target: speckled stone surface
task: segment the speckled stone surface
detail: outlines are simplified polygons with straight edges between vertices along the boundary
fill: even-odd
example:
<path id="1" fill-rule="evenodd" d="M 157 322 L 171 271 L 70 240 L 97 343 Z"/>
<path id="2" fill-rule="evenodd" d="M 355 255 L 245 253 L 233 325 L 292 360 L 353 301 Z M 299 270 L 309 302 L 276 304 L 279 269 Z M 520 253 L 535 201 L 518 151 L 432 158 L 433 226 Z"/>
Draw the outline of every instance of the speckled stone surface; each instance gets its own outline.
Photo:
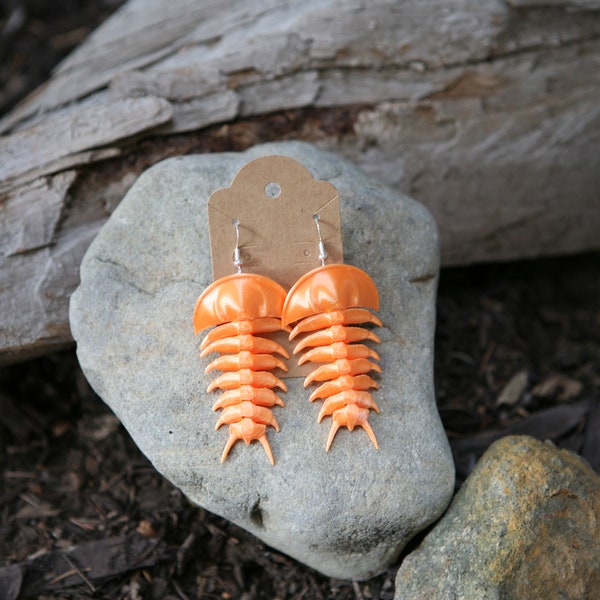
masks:
<path id="1" fill-rule="evenodd" d="M 181 157 L 158 163 L 139 178 L 90 247 L 81 266 L 81 285 L 72 297 L 70 316 L 80 364 L 93 387 L 113 410 L 157 469 L 196 503 L 244 527 L 269 544 L 325 574 L 342 579 L 366 579 L 383 571 L 393 562 L 409 539 L 441 515 L 452 495 L 454 479 L 452 458 L 435 404 L 432 373 L 435 300 L 438 277 L 438 241 L 436 225 L 425 208 L 368 177 L 345 160 L 305 143 L 288 142 L 259 145 L 246 152 Z M 217 416 L 211 409 L 216 396 L 205 391 L 213 375 L 205 375 L 191 321 L 196 298 L 211 281 L 206 202 L 213 190 L 229 186 L 236 172 L 251 159 L 268 154 L 288 155 L 302 163 L 316 178 L 332 182 L 340 193 L 345 261 L 367 270 L 379 287 L 384 328 L 379 328 L 381 363 L 380 389 L 374 394 L 382 414 L 369 417 L 381 449 L 374 449 L 363 430 L 340 430 L 329 453 L 323 451 L 330 424 L 316 422 L 319 407 L 310 403 L 301 378 L 287 379 L 286 407 L 273 409 L 282 431 L 268 433 L 277 464 L 272 467 L 259 444 L 236 444 L 224 465 L 219 460 L 227 435 L 226 427 L 214 432 Z"/>
<path id="2" fill-rule="evenodd" d="M 526 436 L 512 436 L 500 439 L 487 450 L 441 520 L 437 523 L 417 549 L 404 560 L 396 579 L 396 600 L 453 600 L 458 598 L 481 599 L 520 599 L 561 598 L 572 600 L 585 600 L 600 597 L 600 477 L 580 456 Z"/>

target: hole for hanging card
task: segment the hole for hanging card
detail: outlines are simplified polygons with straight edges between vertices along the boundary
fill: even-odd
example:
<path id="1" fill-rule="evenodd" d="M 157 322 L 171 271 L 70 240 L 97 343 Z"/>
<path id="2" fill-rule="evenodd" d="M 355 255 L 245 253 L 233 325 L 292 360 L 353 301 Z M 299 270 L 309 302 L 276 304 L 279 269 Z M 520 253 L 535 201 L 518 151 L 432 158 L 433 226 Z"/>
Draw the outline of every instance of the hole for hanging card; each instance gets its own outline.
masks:
<path id="1" fill-rule="evenodd" d="M 255 268 L 259 265 L 256 259 L 256 246 L 252 245 L 240 245 L 240 257 L 242 261 L 241 265 L 242 271 Z M 235 257 L 234 253 L 231 253 L 232 264 Z"/>
<path id="2" fill-rule="evenodd" d="M 281 194 L 281 187 L 279 183 L 275 182 L 269 182 L 265 187 L 265 192 L 267 196 L 273 199 L 277 199 Z"/>
<path id="3" fill-rule="evenodd" d="M 318 243 L 314 241 L 304 241 L 291 244 L 292 256 L 293 263 L 299 265 L 306 265 L 305 270 L 307 271 L 320 265 L 319 258 L 319 250 Z"/>

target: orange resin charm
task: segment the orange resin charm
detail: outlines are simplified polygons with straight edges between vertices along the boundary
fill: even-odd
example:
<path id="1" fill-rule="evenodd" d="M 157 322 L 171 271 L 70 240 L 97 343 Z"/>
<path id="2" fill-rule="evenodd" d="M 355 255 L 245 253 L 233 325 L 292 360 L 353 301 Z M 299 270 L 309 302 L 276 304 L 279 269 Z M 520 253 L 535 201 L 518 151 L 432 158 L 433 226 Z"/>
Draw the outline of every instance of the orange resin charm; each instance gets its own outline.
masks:
<path id="1" fill-rule="evenodd" d="M 380 412 L 369 391 L 379 385 L 367 374 L 373 371 L 381 372 L 379 365 L 371 360 L 379 360 L 379 355 L 365 344 L 355 343 L 365 341 L 380 342 L 379 338 L 369 330 L 354 325 L 369 323 L 381 326 L 381 321 L 367 309 L 379 310 L 379 298 L 376 286 L 367 273 L 354 266 L 342 264 L 329 264 L 314 269 L 299 279 L 289 292 L 283 307 L 282 322 L 284 326 L 295 324 L 290 334 L 290 340 L 301 334 L 308 333 L 295 347 L 294 354 L 305 351 L 299 363 L 309 362 L 324 363 L 309 374 L 304 381 L 305 387 L 314 382 L 323 382 L 310 397 L 310 402 L 320 398 L 325 400 L 318 418 L 319 423 L 325 416 L 332 416 L 333 420 L 326 447 L 328 451 L 339 428 L 346 427 L 351 430 L 358 425 L 366 431 L 374 446 L 378 448 L 377 440 L 368 420 L 370 409 Z"/>
<path id="2" fill-rule="evenodd" d="M 213 410 L 223 410 L 215 428 L 229 424 L 229 436 L 221 458 L 223 463 L 237 440 L 244 440 L 247 444 L 257 439 L 262 445 L 271 463 L 274 464 L 273 454 L 266 436 L 267 427 L 279 428 L 271 410 L 274 405 L 283 406 L 283 402 L 272 389 L 277 387 L 287 392 L 286 385 L 269 371 L 276 368 L 288 371 L 285 363 L 273 354 L 289 358 L 287 351 L 279 344 L 255 334 L 273 332 L 282 329 L 281 316 L 286 294 L 285 289 L 271 279 L 258 274 L 238 273 L 220 279 L 209 286 L 198 299 L 194 313 L 195 334 L 211 326 L 216 326 L 206 335 L 201 344 L 203 357 L 213 352 L 222 354 L 206 367 L 207 373 L 213 370 L 224 371 L 208 387 L 208 392 L 218 389 L 225 390 L 214 405 Z"/>

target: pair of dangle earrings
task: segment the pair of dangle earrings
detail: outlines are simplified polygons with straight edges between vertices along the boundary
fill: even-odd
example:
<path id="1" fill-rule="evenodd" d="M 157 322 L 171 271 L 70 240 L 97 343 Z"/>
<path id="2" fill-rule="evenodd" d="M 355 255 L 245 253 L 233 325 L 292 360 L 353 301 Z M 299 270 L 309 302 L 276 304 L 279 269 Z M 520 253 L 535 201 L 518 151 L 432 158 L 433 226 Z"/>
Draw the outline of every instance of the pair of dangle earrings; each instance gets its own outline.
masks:
<path id="1" fill-rule="evenodd" d="M 381 321 L 367 309 L 379 310 L 378 290 L 368 274 L 354 266 L 343 264 L 325 264 L 327 255 L 321 235 L 319 216 L 314 214 L 318 234 L 321 265 L 302 276 L 288 292 L 279 284 L 264 275 L 243 272 L 239 240 L 239 221 L 232 221 L 237 233 L 234 260 L 237 272 L 214 282 L 202 293 L 196 304 L 193 321 L 195 333 L 214 326 L 201 342 L 201 358 L 213 353 L 221 354 L 206 366 L 206 373 L 216 370 L 224 372 L 209 384 L 207 391 L 222 390 L 212 410 L 222 411 L 215 428 L 229 424 L 229 436 L 222 454 L 223 463 L 236 441 L 260 441 L 272 465 L 275 461 L 267 436 L 267 427 L 280 431 L 272 409 L 276 406 L 284 407 L 284 402 L 277 393 L 288 391 L 285 383 L 271 372 L 275 369 L 288 370 L 284 361 L 291 358 L 282 345 L 263 335 L 282 330 L 289 332 L 289 339 L 300 338 L 293 351 L 294 355 L 303 352 L 297 364 L 309 362 L 321 364 L 305 378 L 304 387 L 316 382 L 318 386 L 309 397 L 310 401 L 324 399 L 317 422 L 330 415 L 333 420 L 326 445 L 328 451 L 339 428 L 346 427 L 352 431 L 357 425 L 366 431 L 374 446 L 378 448 L 377 440 L 368 420 L 370 410 L 380 412 L 369 390 L 379 387 L 369 373 L 382 371 L 379 365 L 371 360 L 380 360 L 380 356 L 363 341 L 381 342 L 371 330 L 356 326 L 367 322 L 381 327 Z"/>

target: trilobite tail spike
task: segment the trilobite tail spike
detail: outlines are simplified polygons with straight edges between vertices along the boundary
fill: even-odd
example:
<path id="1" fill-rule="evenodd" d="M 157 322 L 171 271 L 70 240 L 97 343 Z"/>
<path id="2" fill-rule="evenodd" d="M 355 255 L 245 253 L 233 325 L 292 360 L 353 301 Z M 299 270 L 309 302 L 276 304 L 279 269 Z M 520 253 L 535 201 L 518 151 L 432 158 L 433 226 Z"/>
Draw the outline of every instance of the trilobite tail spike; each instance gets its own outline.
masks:
<path id="1" fill-rule="evenodd" d="M 276 464 L 275 463 L 272 451 L 266 435 L 262 435 L 261 437 L 257 438 L 263 447 L 272 465 Z"/>
<path id="2" fill-rule="evenodd" d="M 236 441 L 243 439 L 247 446 L 254 440 L 258 440 L 264 448 L 268 458 L 272 465 L 275 464 L 272 452 L 266 436 L 266 425 L 261 425 L 253 422 L 249 417 L 239 422 L 229 425 L 229 436 L 223 451 L 221 458 L 221 463 L 224 462 Z"/>
<path id="3" fill-rule="evenodd" d="M 366 420 L 362 425 L 363 428 L 367 433 L 371 441 L 376 449 L 379 449 L 378 443 L 376 439 L 376 437 L 373 430 L 370 425 Z"/>
<path id="4" fill-rule="evenodd" d="M 332 444 L 334 438 L 336 434 L 340 427 L 340 425 L 338 425 L 335 421 L 332 424 L 327 441 L 326 446 L 326 452 L 328 452 Z"/>
<path id="5" fill-rule="evenodd" d="M 237 437 L 232 433 L 230 433 L 222 454 L 221 459 L 221 463 L 224 463 L 231 449 L 235 443 L 239 438 Z"/>
<path id="6" fill-rule="evenodd" d="M 357 426 L 362 427 L 367 433 L 375 448 L 379 448 L 374 432 L 368 422 L 368 409 L 361 408 L 353 404 L 350 404 L 342 409 L 338 410 L 333 413 L 333 421 L 326 447 L 326 451 L 328 451 L 339 428 L 343 426 L 348 428 L 351 432 Z"/>

